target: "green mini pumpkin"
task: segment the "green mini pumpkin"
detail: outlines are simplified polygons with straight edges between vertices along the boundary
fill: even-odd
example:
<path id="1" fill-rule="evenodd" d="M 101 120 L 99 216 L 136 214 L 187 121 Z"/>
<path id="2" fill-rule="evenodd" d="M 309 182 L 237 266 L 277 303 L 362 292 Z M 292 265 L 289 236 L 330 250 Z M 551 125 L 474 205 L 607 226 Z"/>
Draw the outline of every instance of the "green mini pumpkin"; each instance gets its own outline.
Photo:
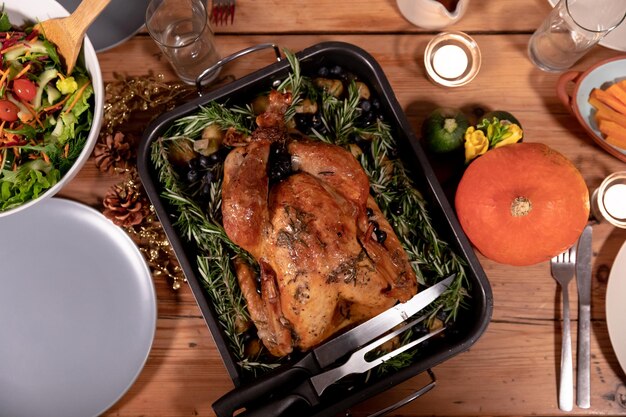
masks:
<path id="1" fill-rule="evenodd" d="M 469 125 L 469 121 L 467 117 L 461 110 L 453 108 L 437 108 L 425 119 L 422 128 L 423 139 L 428 150 L 434 153 L 445 153 L 455 151 L 463 148 L 464 134 Z"/>

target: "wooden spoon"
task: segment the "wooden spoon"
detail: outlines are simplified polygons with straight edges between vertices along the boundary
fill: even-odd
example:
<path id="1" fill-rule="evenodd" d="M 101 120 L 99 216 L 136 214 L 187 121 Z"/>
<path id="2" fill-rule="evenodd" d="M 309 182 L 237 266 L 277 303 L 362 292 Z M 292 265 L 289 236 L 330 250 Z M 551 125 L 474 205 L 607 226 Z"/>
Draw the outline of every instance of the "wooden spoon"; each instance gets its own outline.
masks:
<path id="1" fill-rule="evenodd" d="M 83 0 L 72 14 L 68 17 L 51 19 L 38 23 L 35 28 L 41 32 L 48 40 L 56 45 L 58 53 L 64 62 L 67 70 L 67 75 L 70 75 L 73 70 L 83 43 L 84 36 L 89 26 L 101 12 L 110 2 L 110 0 Z"/>

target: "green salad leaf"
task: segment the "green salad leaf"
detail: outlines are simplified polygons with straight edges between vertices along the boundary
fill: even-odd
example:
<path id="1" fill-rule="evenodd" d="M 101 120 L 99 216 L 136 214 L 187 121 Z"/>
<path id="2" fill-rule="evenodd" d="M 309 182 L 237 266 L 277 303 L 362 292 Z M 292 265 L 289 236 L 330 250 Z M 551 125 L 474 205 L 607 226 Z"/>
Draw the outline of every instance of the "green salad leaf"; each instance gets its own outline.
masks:
<path id="1" fill-rule="evenodd" d="M 4 11 L 4 7 L 2 7 L 2 11 L 0 13 L 0 31 L 7 31 L 11 29 L 11 24 L 8 17 L 7 13 Z"/>
<path id="2" fill-rule="evenodd" d="M 58 183 L 60 176 L 59 170 L 54 168 L 43 160 L 39 159 L 23 164 L 16 171 L 8 170 L 2 170 L 2 176 L 3 178 L 0 184 L 0 210 L 5 210 L 16 207 L 40 196 L 46 190 Z"/>

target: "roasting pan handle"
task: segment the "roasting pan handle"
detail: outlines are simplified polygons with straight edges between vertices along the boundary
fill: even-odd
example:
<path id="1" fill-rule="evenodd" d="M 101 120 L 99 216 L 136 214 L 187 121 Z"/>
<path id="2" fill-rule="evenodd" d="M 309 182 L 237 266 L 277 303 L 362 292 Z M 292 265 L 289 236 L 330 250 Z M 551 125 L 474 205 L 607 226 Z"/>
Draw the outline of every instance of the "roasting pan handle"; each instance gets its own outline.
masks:
<path id="1" fill-rule="evenodd" d="M 401 400 L 373 414 L 371 414 L 367 417 L 381 417 L 406 405 L 433 389 L 436 385 L 436 377 L 434 373 L 431 369 L 427 369 L 427 372 L 430 377 L 431 381 L 427 384 Z"/>
<path id="2" fill-rule="evenodd" d="M 202 82 L 205 78 L 218 70 L 224 65 L 233 60 L 250 53 L 269 48 L 273 48 L 276 55 L 277 61 L 281 61 L 282 57 L 280 49 L 276 44 L 270 43 L 264 43 L 249 47 L 234 53 L 220 60 L 213 65 L 202 72 L 196 79 L 195 84 L 199 95 L 202 95 Z"/>

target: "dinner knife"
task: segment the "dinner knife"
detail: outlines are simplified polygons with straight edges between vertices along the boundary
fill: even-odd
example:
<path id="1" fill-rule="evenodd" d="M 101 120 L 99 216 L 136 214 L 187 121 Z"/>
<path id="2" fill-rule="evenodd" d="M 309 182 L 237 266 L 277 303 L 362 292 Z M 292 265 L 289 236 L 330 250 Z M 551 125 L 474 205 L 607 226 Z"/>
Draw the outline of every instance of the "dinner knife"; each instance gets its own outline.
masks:
<path id="1" fill-rule="evenodd" d="M 591 283 L 592 279 L 591 275 L 592 255 L 592 229 L 591 225 L 587 225 L 580 236 L 577 247 L 576 264 L 576 272 L 578 295 L 578 314 L 577 369 L 577 405 L 581 408 L 590 408 L 590 323 Z"/>
<path id="2" fill-rule="evenodd" d="M 354 352 L 344 364 L 318 374 L 300 383 L 296 388 L 289 391 L 285 396 L 268 402 L 239 414 L 238 417 L 280 417 L 292 415 L 292 407 L 298 403 L 306 403 L 307 406 L 312 407 L 319 405 L 321 396 L 328 387 L 342 378 L 352 374 L 363 373 L 381 364 L 395 356 L 410 349 L 445 330 L 445 327 L 441 327 L 375 359 L 366 360 L 366 355 L 384 343 L 403 333 L 425 319 L 426 315 L 412 321 L 398 329 Z"/>
<path id="3" fill-rule="evenodd" d="M 408 319 L 437 299 L 449 286 L 457 274 L 453 274 L 440 282 L 420 292 L 406 302 L 398 304 L 350 330 L 338 336 L 309 352 L 294 364 L 264 376 L 247 385 L 236 388 L 227 393 L 211 405 L 218 417 L 232 417 L 236 411 L 263 400 L 267 400 L 269 396 L 278 392 L 284 392 L 313 376 L 320 373 L 343 357 L 382 335 Z"/>

